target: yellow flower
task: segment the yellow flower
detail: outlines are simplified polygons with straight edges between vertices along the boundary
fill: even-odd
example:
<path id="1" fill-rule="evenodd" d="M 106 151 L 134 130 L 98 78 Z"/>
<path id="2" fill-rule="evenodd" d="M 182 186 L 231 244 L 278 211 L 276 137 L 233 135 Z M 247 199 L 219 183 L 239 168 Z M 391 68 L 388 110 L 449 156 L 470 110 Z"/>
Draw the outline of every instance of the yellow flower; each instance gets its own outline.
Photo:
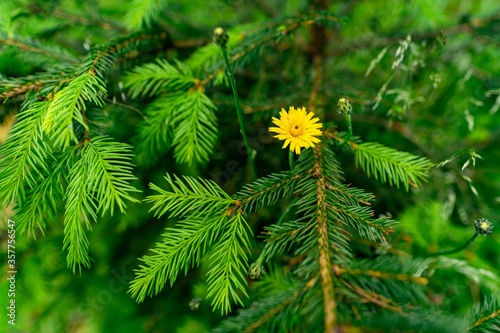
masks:
<path id="1" fill-rule="evenodd" d="M 321 123 L 317 123 L 319 118 L 313 118 L 314 114 L 311 112 L 307 113 L 305 107 L 295 109 L 293 106 L 289 108 L 288 114 L 283 108 L 280 112 L 280 119 L 273 117 L 273 123 L 279 127 L 270 127 L 269 130 L 278 134 L 274 137 L 280 140 L 285 140 L 284 144 L 282 148 L 286 148 L 290 143 L 290 150 L 298 154 L 301 152 L 301 147 L 309 148 L 321 141 L 315 136 L 321 136 L 322 133 L 320 129 L 323 125 Z"/>

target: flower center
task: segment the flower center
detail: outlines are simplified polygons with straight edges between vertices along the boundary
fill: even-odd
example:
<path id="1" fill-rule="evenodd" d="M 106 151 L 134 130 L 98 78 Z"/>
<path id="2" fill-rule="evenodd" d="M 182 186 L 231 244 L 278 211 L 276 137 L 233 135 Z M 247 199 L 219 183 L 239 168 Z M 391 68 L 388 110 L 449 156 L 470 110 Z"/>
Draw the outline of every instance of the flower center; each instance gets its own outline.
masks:
<path id="1" fill-rule="evenodd" d="M 304 127 L 298 124 L 291 124 L 289 132 L 294 137 L 298 137 L 304 134 Z"/>

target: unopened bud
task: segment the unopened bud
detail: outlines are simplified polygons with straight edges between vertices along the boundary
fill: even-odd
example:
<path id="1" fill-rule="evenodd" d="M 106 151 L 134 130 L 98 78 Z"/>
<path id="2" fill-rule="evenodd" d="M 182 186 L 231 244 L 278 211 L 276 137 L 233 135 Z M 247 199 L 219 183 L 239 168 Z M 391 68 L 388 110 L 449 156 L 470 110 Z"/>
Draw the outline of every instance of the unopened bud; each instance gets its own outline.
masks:
<path id="1" fill-rule="evenodd" d="M 199 298 L 193 298 L 189 303 L 189 307 L 192 311 L 196 311 L 200 308 L 202 300 Z"/>
<path id="2" fill-rule="evenodd" d="M 352 106 L 350 102 L 345 98 L 341 98 L 338 103 L 337 110 L 338 112 L 344 116 L 351 114 L 352 110 Z"/>
<path id="3" fill-rule="evenodd" d="M 216 44 L 221 47 L 226 47 L 229 37 L 228 35 L 223 28 L 219 27 L 218 27 L 214 29 L 213 34 L 213 39 Z"/>
<path id="4" fill-rule="evenodd" d="M 248 273 L 248 276 L 253 280 L 259 279 L 261 277 L 263 270 L 263 266 L 258 262 L 253 262 L 250 266 Z"/>

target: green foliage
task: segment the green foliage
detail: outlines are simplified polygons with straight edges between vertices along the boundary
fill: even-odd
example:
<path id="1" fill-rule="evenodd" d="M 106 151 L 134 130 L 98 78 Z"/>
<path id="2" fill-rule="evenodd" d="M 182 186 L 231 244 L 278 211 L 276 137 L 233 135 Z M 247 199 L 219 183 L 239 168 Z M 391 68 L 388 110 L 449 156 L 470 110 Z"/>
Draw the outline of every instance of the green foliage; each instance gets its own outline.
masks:
<path id="1" fill-rule="evenodd" d="M 151 183 L 151 188 L 161 194 L 148 197 L 145 201 L 154 203 L 152 210 L 156 210 L 156 215 L 160 217 L 168 213 L 172 217 L 181 217 L 185 219 L 177 224 L 177 228 L 168 228 L 163 237 L 162 243 L 157 243 L 153 250 L 154 256 L 145 256 L 141 259 L 144 263 L 136 272 L 136 277 L 129 288 L 133 297 L 139 301 L 143 301 L 147 295 L 152 296 L 159 293 L 168 280 L 172 286 L 179 272 L 183 270 L 185 275 L 190 267 L 198 266 L 204 256 L 209 261 L 210 269 L 207 274 L 208 292 L 207 297 L 212 298 L 213 309 L 220 309 L 223 314 L 230 312 L 232 301 L 243 304 L 237 293 L 238 289 L 247 295 L 245 290 L 246 282 L 244 276 L 248 267 L 248 258 L 246 252 L 249 248 L 249 236 L 250 232 L 246 221 L 240 213 L 232 214 L 226 210 L 234 201 L 218 186 L 213 181 L 199 180 L 189 177 L 184 177 L 184 182 L 176 176 L 174 181 L 168 173 L 165 178 L 171 187 L 171 191 L 164 190 Z"/>
<path id="2" fill-rule="evenodd" d="M 77 145 L 79 142 L 75 134 L 73 121 L 78 122 L 87 132 L 89 128 L 84 118 L 84 114 L 86 109 L 86 100 L 90 101 L 101 107 L 104 105 L 102 98 L 106 96 L 106 90 L 104 82 L 91 72 L 79 76 L 70 82 L 67 87 L 56 93 L 53 99 L 50 103 L 43 119 L 42 129 L 53 139 L 55 144 L 65 148 L 69 146 L 71 141 Z"/>
<path id="3" fill-rule="evenodd" d="M 166 5 L 168 1 L 166 0 L 131 0 L 129 8 L 126 14 L 124 19 L 128 27 L 134 30 L 138 30 L 142 28 L 150 28 L 153 23 L 157 20 L 159 15 Z"/>
<path id="4" fill-rule="evenodd" d="M 151 210 L 155 210 L 155 216 L 159 217 L 164 215 L 168 212 L 171 217 L 184 217 L 193 211 L 197 214 L 204 215 L 210 215 L 218 211 L 224 211 L 233 201 L 215 182 L 201 179 L 197 180 L 191 177 L 184 177 L 185 184 L 179 177 L 174 176 L 174 180 L 168 173 L 165 179 L 173 190 L 167 191 L 153 184 L 149 184 L 151 188 L 161 194 L 150 196 L 144 200 L 154 204 Z"/>
<path id="5" fill-rule="evenodd" d="M 192 163 L 196 162 L 207 163 L 217 137 L 217 120 L 215 114 L 216 109 L 211 100 L 203 93 L 202 89 L 195 89 L 191 88 L 196 82 L 188 68 L 178 61 L 176 63 L 177 69 L 165 61 L 158 60 L 157 64 L 151 63 L 135 69 L 125 77 L 125 86 L 130 88 L 132 98 L 149 95 L 153 96 L 165 90 L 170 93 L 153 101 L 146 110 L 146 118 L 139 127 L 139 132 L 136 138 L 139 147 L 138 160 L 145 165 L 154 163 L 158 153 L 167 151 L 174 145 L 174 157 L 178 163 Z"/>
<path id="6" fill-rule="evenodd" d="M 33 102 L 26 103 L 17 123 L 13 128 L 10 136 L 0 149 L 1 166 L 0 177 L 0 197 L 3 204 L 6 205 L 13 203 L 16 199 L 24 197 L 24 183 L 26 182 L 30 188 L 36 188 L 36 176 L 42 174 L 46 166 L 44 162 L 50 154 L 50 148 L 43 139 L 42 125 L 44 116 L 48 109 L 49 103 L 45 102 Z"/>
<path id="7" fill-rule="evenodd" d="M 466 0 L 458 5 L 450 0 L 440 2 L 256 1 L 252 2 L 136 0 L 127 1 L 74 1 L 5 0 L 0 3 L 0 192 L 2 216 L 15 222 L 16 237 L 4 237 L 4 247 L 16 245 L 16 304 L 20 304 L 15 327 L 24 332 L 108 331 L 237 332 L 498 332 L 500 277 L 497 271 L 499 239 L 497 232 L 499 189 L 498 117 L 500 65 L 498 4 Z M 321 142 L 290 157 L 268 130 L 281 108 L 304 107 L 323 123 Z M 211 33 L 218 25 L 228 32 L 227 50 L 231 81 L 220 48 L 212 42 Z M 493 233 L 475 238 L 473 221 L 487 217 L 494 225 Z M 353 112 L 346 118 L 335 112 L 339 102 L 349 102 Z M 0 288 L 6 295 L 10 284 L 5 279 Z M 166 187 L 157 186 L 165 174 Z M 241 127 L 248 135 L 241 141 Z M 242 114 L 234 108 L 238 99 Z"/>
<path id="8" fill-rule="evenodd" d="M 205 163 L 209 161 L 209 157 L 213 150 L 213 147 L 217 139 L 217 119 L 215 115 L 216 108 L 208 97 L 201 90 L 197 90 L 192 92 L 188 92 L 185 99 L 184 99 L 174 115 L 175 130 L 173 134 L 174 156 L 177 162 L 182 163 L 192 163 L 196 161 Z"/>
<path id="9" fill-rule="evenodd" d="M 165 60 L 158 59 L 156 63 L 149 63 L 140 67 L 136 67 L 124 78 L 125 86 L 129 88 L 131 96 L 134 99 L 140 96 L 154 96 L 164 91 L 171 92 L 186 90 L 193 86 L 195 82 L 192 73 L 180 61 L 175 61 L 177 68 L 171 65 Z"/>
<path id="10" fill-rule="evenodd" d="M 127 144 L 116 143 L 105 137 L 98 137 L 84 143 L 79 152 L 80 158 L 72 167 L 69 174 L 69 182 L 65 196 L 64 249 L 68 250 L 67 264 L 75 271 L 77 265 L 81 269 L 82 264 L 85 268 L 90 268 L 90 259 L 88 253 L 89 246 L 83 225 L 91 230 L 91 221 L 95 221 L 99 212 L 103 215 L 109 211 L 113 216 L 115 203 L 117 204 L 121 212 L 125 211 L 126 205 L 124 200 L 137 201 L 130 193 L 138 191 L 128 183 L 136 178 L 132 175 L 131 154 L 130 148 Z"/>
<path id="11" fill-rule="evenodd" d="M 391 148 L 386 147 L 378 143 L 363 143 L 356 146 L 356 165 L 360 165 L 363 170 L 369 175 L 381 180 L 384 183 L 395 185 L 398 189 L 400 184 L 403 184 L 407 192 L 409 189 L 410 182 L 418 186 L 426 179 L 426 175 L 432 164 L 426 157 L 419 157 L 405 152 L 401 152 Z"/>

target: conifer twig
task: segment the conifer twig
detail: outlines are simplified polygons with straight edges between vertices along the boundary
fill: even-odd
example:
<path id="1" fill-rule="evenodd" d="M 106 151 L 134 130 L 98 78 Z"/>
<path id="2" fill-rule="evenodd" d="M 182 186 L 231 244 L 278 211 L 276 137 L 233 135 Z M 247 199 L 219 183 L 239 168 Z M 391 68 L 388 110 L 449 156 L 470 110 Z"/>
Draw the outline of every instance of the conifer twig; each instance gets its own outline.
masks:
<path id="1" fill-rule="evenodd" d="M 336 322 L 336 305 L 331 268 L 331 262 L 329 249 L 330 243 L 328 236 L 327 205 L 325 178 L 319 160 L 321 152 L 321 143 L 316 146 L 314 156 L 318 159 L 315 164 L 315 172 L 318 176 L 316 180 L 317 206 L 318 208 L 317 213 L 318 231 L 319 235 L 318 239 L 319 247 L 319 263 L 325 315 L 324 319 L 325 327 L 325 332 L 333 332 Z"/>

